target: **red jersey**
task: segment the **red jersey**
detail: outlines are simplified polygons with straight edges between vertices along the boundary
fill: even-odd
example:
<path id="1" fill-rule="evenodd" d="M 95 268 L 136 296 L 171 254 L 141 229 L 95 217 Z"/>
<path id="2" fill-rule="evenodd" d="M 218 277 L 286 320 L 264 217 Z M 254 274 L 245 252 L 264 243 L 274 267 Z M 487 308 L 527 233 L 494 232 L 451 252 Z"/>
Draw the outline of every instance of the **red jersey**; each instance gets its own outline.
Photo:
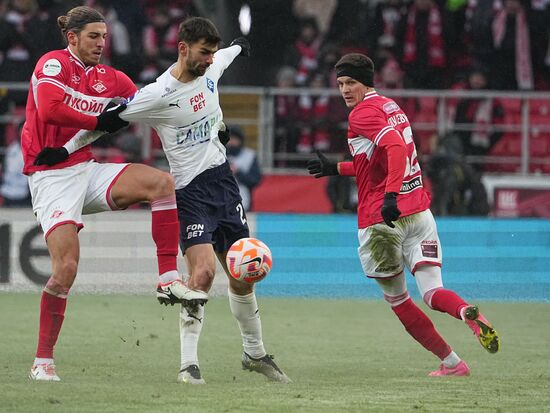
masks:
<path id="1" fill-rule="evenodd" d="M 383 221 L 380 211 L 383 203 L 384 193 L 389 192 L 398 192 L 397 202 L 402 217 L 429 209 L 430 197 L 423 187 L 421 173 L 410 124 L 406 115 L 394 101 L 373 91 L 365 95 L 365 99 L 353 109 L 349 116 L 348 137 L 348 145 L 353 158 L 353 163 L 340 163 L 340 174 L 345 175 L 356 175 L 358 190 L 358 227 L 364 228 Z"/>
<path id="2" fill-rule="evenodd" d="M 68 49 L 51 51 L 42 56 L 37 63 L 31 79 L 26 108 L 26 121 L 22 129 L 21 144 L 24 160 L 23 173 L 28 174 L 41 170 L 65 168 L 92 159 L 92 153 L 89 145 L 71 154 L 67 160 L 50 167 L 45 165 L 33 166 L 36 155 L 45 147 L 61 147 L 82 129 L 93 130 L 97 123 L 96 116 L 101 113 L 113 97 L 129 97 L 135 93 L 136 87 L 130 79 L 123 73 L 105 65 L 86 66 L 80 59 Z"/>

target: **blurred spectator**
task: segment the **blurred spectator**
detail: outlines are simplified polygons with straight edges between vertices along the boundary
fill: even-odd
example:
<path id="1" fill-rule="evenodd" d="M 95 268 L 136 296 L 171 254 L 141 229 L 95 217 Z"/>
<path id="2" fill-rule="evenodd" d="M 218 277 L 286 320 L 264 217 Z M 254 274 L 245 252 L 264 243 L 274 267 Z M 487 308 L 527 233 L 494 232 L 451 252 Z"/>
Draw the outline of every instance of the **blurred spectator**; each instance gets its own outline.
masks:
<path id="1" fill-rule="evenodd" d="M 381 0 L 375 7 L 374 14 L 370 25 L 370 29 L 367 33 L 368 39 L 368 47 L 377 58 L 376 61 L 380 62 L 380 57 L 377 50 L 380 48 L 395 51 L 397 47 L 398 38 L 397 37 L 397 31 L 399 23 L 407 13 L 407 9 L 404 0 Z"/>
<path id="2" fill-rule="evenodd" d="M 294 0 L 293 5 L 293 14 L 300 19 L 313 18 L 315 21 L 321 35 L 324 38 L 328 32 L 332 18 L 337 6 L 338 2 L 337 0 Z"/>
<path id="3" fill-rule="evenodd" d="M 297 69 L 296 80 L 296 85 L 305 85 L 311 73 L 317 69 L 318 65 L 318 56 L 322 43 L 322 38 L 318 29 L 316 21 L 311 18 L 302 20 L 300 27 L 299 36 L 286 55 L 289 59 L 288 63 Z"/>
<path id="4" fill-rule="evenodd" d="M 355 181 L 355 177 L 338 175 L 328 177 L 327 193 L 332 205 L 332 213 L 356 213 L 358 201 L 357 186 Z M 342 159 L 342 161 L 352 161 L 351 155 L 348 152 Z"/>
<path id="5" fill-rule="evenodd" d="M 124 24 L 119 20 L 117 12 L 112 5 L 112 0 L 92 0 L 90 7 L 93 7 L 105 16 L 108 33 L 104 49 L 102 55 L 102 63 L 113 66 L 122 71 L 130 77 L 135 79 L 141 68 L 140 60 L 132 49 L 131 45 L 129 32 Z"/>
<path id="6" fill-rule="evenodd" d="M 297 151 L 303 153 L 309 153 L 314 149 L 324 151 L 330 149 L 329 118 L 328 120 L 330 97 L 328 94 L 315 94 L 303 93 L 298 100 L 298 107 L 300 115 L 301 125 Z M 329 84 L 326 73 L 318 72 L 314 72 L 310 77 L 308 84 L 308 89 L 325 89 L 329 87 Z"/>
<path id="7" fill-rule="evenodd" d="M 329 87 L 337 87 L 336 73 L 334 67 L 337 61 L 340 59 L 341 55 L 340 51 L 336 44 L 332 43 L 325 43 L 321 49 L 319 53 L 319 62 L 317 71 L 326 74 L 328 81 Z"/>
<path id="8" fill-rule="evenodd" d="M 491 60 L 491 77 L 493 88 L 501 90 L 532 90 L 534 85 L 529 28 L 525 8 L 520 0 L 504 0 L 502 9 L 497 12 L 492 23 L 492 36 L 494 51 Z"/>
<path id="9" fill-rule="evenodd" d="M 61 37 L 58 35 L 57 16 L 54 9 L 54 0 L 37 0 L 37 4 L 38 8 L 34 14 L 29 18 L 25 28 L 28 38 L 31 39 L 29 45 L 31 52 L 31 58 L 33 63 L 37 61 L 42 55 L 49 51 L 63 48 L 65 47 Z"/>
<path id="10" fill-rule="evenodd" d="M 243 130 L 238 126 L 230 126 L 230 139 L 226 147 L 227 151 L 227 157 L 232 171 L 237 181 L 242 199 L 242 203 L 245 211 L 250 211 L 252 207 L 252 192 L 256 186 L 261 182 L 262 175 L 255 151 L 245 146 L 245 138 Z"/>
<path id="11" fill-rule="evenodd" d="M 245 72 L 247 84 L 265 86 L 273 83 L 279 69 L 282 65 L 287 64 L 285 53 L 296 38 L 298 25 L 295 17 L 292 13 L 293 0 L 258 0 L 249 2 L 251 21 L 250 32 L 248 36 L 251 46 L 251 56 Z"/>
<path id="12" fill-rule="evenodd" d="M 178 31 L 179 23 L 173 20 L 167 7 L 159 4 L 153 10 L 150 24 L 146 25 L 143 31 L 143 51 L 145 60 L 145 64 L 144 68 L 140 74 L 139 80 L 146 83 L 153 81 L 173 63 L 177 58 Z"/>
<path id="13" fill-rule="evenodd" d="M 490 210 L 486 189 L 481 181 L 481 174 L 466 163 L 463 158 L 461 142 L 458 136 L 451 134 L 442 138 L 437 149 L 430 159 L 427 168 L 427 174 L 432 186 L 432 194 L 431 211 L 438 216 L 455 215 L 466 216 L 487 216 Z"/>
<path id="14" fill-rule="evenodd" d="M 10 207 L 25 207 L 31 205 L 31 198 L 27 178 L 22 172 L 24 163 L 19 140 L 20 132 L 7 147 L 3 164 L 3 173 L 2 182 L 0 186 L 0 202 L 3 198 L 3 206 Z M 19 128 L 19 132 L 23 124 L 22 122 Z"/>
<path id="15" fill-rule="evenodd" d="M 27 30 L 28 26 L 28 22 L 32 20 L 38 9 L 36 0 L 12 0 L 0 24 L 0 46 L 2 53 L 0 64 L 0 79 L 3 81 L 28 81 L 32 73 L 34 66 L 34 62 L 32 54 L 32 46 L 33 40 L 29 35 Z M 24 105 L 26 100 L 27 92 L 15 92 L 10 94 L 10 98 L 18 105 Z"/>
<path id="16" fill-rule="evenodd" d="M 414 0 L 409 9 L 408 14 L 403 17 L 399 25 L 397 38 L 400 49 L 401 64 L 405 71 L 405 86 L 409 88 L 432 89 L 438 89 L 443 87 L 443 76 L 448 66 L 446 39 L 454 38 L 450 32 L 451 25 L 446 24 L 444 15 L 434 0 Z"/>
<path id="17" fill-rule="evenodd" d="M 454 122 L 456 135 L 460 138 L 463 155 L 485 156 L 502 136 L 502 132 L 493 130 L 493 125 L 503 123 L 504 119 L 504 109 L 498 99 L 486 98 L 470 98 L 460 100 L 457 105 L 455 118 Z M 466 87 L 467 90 L 479 91 L 487 88 L 487 80 L 486 73 L 480 69 L 473 69 L 469 75 Z M 476 164 L 479 169 L 483 166 L 480 164 Z"/>
<path id="18" fill-rule="evenodd" d="M 274 96 L 275 114 L 275 142 L 274 153 L 291 153 L 296 151 L 298 129 L 296 124 L 298 108 L 297 95 L 278 94 Z M 296 70 L 288 66 L 283 66 L 277 74 L 276 88 L 290 89 L 295 87 L 295 82 Z M 276 166 L 287 166 L 283 161 L 279 161 Z"/>

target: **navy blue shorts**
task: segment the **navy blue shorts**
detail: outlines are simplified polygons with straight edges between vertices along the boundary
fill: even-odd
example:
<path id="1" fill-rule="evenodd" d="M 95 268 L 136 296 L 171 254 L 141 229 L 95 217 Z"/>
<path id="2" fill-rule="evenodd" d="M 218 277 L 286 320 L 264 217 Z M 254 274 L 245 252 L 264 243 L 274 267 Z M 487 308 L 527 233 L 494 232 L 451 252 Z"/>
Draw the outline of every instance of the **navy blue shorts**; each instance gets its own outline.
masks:
<path id="1" fill-rule="evenodd" d="M 236 240 L 249 236 L 249 229 L 238 186 L 227 162 L 219 166 L 205 171 L 196 177 L 185 187 L 176 191 L 177 208 L 180 226 L 180 244 L 183 254 L 190 246 L 209 243 L 213 245 L 216 252 L 224 254 Z"/>

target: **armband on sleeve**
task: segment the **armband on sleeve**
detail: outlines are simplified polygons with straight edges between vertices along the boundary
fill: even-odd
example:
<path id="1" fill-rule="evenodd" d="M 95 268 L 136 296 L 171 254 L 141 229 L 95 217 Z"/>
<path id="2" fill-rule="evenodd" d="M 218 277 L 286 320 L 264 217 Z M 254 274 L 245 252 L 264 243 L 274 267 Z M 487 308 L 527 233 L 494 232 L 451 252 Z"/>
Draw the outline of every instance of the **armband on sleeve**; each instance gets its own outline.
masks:
<path id="1" fill-rule="evenodd" d="M 84 147 L 90 144 L 98 139 L 107 133 L 103 131 L 93 131 L 81 130 L 66 143 L 63 147 L 71 154 Z"/>

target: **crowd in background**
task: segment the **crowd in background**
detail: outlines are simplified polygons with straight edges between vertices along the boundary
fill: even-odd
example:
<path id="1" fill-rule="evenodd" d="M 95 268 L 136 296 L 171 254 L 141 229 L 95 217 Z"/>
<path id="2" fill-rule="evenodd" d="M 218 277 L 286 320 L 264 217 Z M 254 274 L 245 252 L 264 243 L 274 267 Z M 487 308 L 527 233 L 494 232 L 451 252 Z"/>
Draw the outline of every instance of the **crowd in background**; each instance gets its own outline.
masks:
<path id="1" fill-rule="evenodd" d="M 237 62 L 224 79 L 225 84 L 272 86 L 287 88 L 302 87 L 312 89 L 335 87 L 333 66 L 342 54 L 354 51 L 365 53 L 373 58 L 377 67 L 376 86 L 383 89 L 441 89 L 550 90 L 550 0 L 256 0 L 252 1 L 134 0 L 0 0 L 0 81 L 5 82 L 28 82 L 37 59 L 47 51 L 64 47 L 55 19 L 72 7 L 84 4 L 95 8 L 105 15 L 110 34 L 101 60 L 127 73 L 137 83 L 150 83 L 177 58 L 177 32 L 180 22 L 190 15 L 205 15 L 216 22 L 225 40 L 241 35 L 243 5 L 250 13 L 249 37 L 253 52 L 250 60 Z M 275 99 L 276 121 L 274 152 L 309 154 L 314 150 L 346 153 L 345 139 L 333 139 L 341 133 L 346 111 L 339 98 L 304 93 L 296 96 L 277 95 Z M 497 123 L 505 116 L 503 106 L 496 100 L 471 99 L 455 103 L 453 114 L 456 122 L 486 125 Z M 496 145 L 502 135 L 486 128 L 480 131 L 458 131 L 461 149 L 465 154 L 485 155 Z M 27 92 L 0 89 L 0 114 L 10 114 L 21 121 Z M 129 133 L 117 140 L 118 148 L 108 151 L 108 160 L 136 160 L 136 137 Z M 0 123 L 0 158 L 4 172 L 8 165 L 9 148 L 17 138 L 17 123 Z M 435 102 L 420 102 L 416 99 L 397 99 L 411 119 L 433 109 Z M 419 151 L 436 151 L 436 146 L 418 142 Z M 112 145 L 99 141 L 98 147 Z"/>

